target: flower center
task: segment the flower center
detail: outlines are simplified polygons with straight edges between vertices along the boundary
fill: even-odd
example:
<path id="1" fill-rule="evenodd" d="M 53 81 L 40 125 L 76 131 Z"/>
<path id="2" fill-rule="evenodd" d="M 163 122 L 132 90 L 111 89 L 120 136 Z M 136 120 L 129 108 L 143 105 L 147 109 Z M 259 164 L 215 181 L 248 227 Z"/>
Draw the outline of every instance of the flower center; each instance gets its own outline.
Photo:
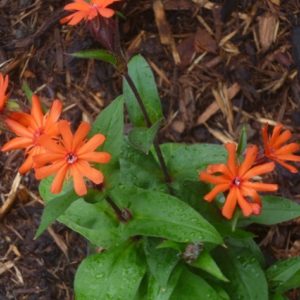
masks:
<path id="1" fill-rule="evenodd" d="M 72 153 L 68 153 L 66 156 L 66 160 L 68 164 L 74 164 L 77 160 L 78 159 L 77 155 L 71 152 Z"/>
<path id="2" fill-rule="evenodd" d="M 234 185 L 238 187 L 241 185 L 242 181 L 243 180 L 239 177 L 235 177 L 232 182 L 232 185 Z"/>

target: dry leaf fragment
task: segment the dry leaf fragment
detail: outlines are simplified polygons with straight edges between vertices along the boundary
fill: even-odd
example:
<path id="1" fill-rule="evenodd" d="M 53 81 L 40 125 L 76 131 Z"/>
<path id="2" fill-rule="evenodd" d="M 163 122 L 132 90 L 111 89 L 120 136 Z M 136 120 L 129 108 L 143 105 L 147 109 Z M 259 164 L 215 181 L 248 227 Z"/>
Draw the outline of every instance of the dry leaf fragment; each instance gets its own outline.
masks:
<path id="1" fill-rule="evenodd" d="M 178 45 L 177 49 L 180 56 L 181 62 L 180 67 L 184 68 L 185 67 L 189 66 L 191 63 L 196 54 L 195 47 L 195 35 L 192 35 L 181 41 L 182 42 Z"/>
<path id="2" fill-rule="evenodd" d="M 233 112 L 232 104 L 229 98 L 228 94 L 228 90 L 225 83 L 219 82 L 217 88 L 212 88 L 212 93 L 220 109 L 223 113 L 226 118 L 228 126 L 229 132 L 233 134 L 233 123 L 234 119 Z"/>
<path id="3" fill-rule="evenodd" d="M 268 12 L 259 18 L 258 27 L 259 25 L 259 40 L 262 50 L 263 51 L 267 51 L 272 44 L 272 43 L 276 41 L 278 31 L 279 23 L 278 19 L 275 15 Z"/>
<path id="4" fill-rule="evenodd" d="M 10 261 L 2 263 L 0 261 L 0 275 L 4 273 L 13 267 L 14 267 L 14 262 Z"/>
<path id="5" fill-rule="evenodd" d="M 278 6 L 280 6 L 280 0 L 269 0 L 270 2 Z"/>
<path id="6" fill-rule="evenodd" d="M 193 9 L 194 5 L 190 0 L 164 0 L 163 3 L 166 10 L 189 10 Z"/>
<path id="7" fill-rule="evenodd" d="M 214 38 L 209 34 L 207 30 L 202 28 L 198 28 L 195 37 L 195 48 L 197 52 L 208 52 L 216 54 L 217 50 L 217 44 Z"/>
<path id="8" fill-rule="evenodd" d="M 213 115 L 217 112 L 218 112 L 219 108 L 218 103 L 215 101 L 198 117 L 197 121 L 197 125 L 203 124 L 204 123 Z M 235 83 L 229 87 L 227 92 L 228 98 L 232 100 L 239 92 L 240 90 L 240 85 L 237 83 Z"/>
<path id="9" fill-rule="evenodd" d="M 166 18 L 164 7 L 161 0 L 154 0 L 153 3 L 153 9 L 155 17 L 156 24 L 158 28 L 161 43 L 164 45 L 170 46 L 172 53 L 173 58 L 176 65 L 180 64 L 180 57 L 176 47 L 175 41 L 172 34 L 170 26 Z"/>

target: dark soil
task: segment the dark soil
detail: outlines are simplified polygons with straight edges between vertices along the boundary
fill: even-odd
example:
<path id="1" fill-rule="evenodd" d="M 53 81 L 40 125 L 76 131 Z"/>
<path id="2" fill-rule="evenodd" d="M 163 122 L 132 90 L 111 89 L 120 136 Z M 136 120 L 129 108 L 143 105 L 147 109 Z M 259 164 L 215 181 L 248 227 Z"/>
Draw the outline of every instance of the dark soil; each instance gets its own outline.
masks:
<path id="1" fill-rule="evenodd" d="M 298 77 L 300 65 L 300 30 L 299 23 L 300 4 L 298 0 L 281 1 L 279 7 L 276 0 L 255 1 L 241 0 L 210 1 L 170 0 L 163 1 L 168 25 L 167 43 L 161 44 L 163 24 L 156 23 L 152 0 L 129 0 L 118 3 L 117 7 L 127 18 L 120 21 L 122 44 L 128 55 L 140 52 L 148 59 L 155 73 L 163 105 L 166 120 L 160 137 L 162 141 L 187 142 L 205 142 L 222 143 L 228 139 L 237 140 L 243 124 L 247 124 L 248 135 L 251 141 L 257 143 L 260 139 L 260 127 L 265 122 L 282 122 L 292 130 L 297 141 L 300 135 L 300 87 Z M 121 92 L 121 81 L 112 68 L 101 62 L 76 59 L 68 54 L 79 50 L 99 47 L 92 39 L 83 24 L 73 28 L 59 25 L 59 20 L 64 14 L 62 8 L 68 1 L 1 0 L 0 5 L 0 71 L 9 74 L 11 79 L 11 98 L 19 98 L 26 109 L 28 102 L 21 88 L 25 81 L 41 96 L 45 105 L 49 105 L 53 98 L 60 98 L 64 103 L 64 116 L 76 126 L 83 118 L 91 120 L 111 101 Z M 22 178 L 15 204 L 0 224 L 0 299 L 73 299 L 72 284 L 76 267 L 86 254 L 86 243 L 82 238 L 60 225 L 53 226 L 51 234 L 47 233 L 37 240 L 33 240 L 42 211 L 42 205 L 38 199 L 37 183 L 31 173 Z M 272 260 L 300 255 L 300 221 L 295 221 L 277 226 L 253 228 L 258 234 L 262 248 Z M 0 154 L 1 200 L 5 201 L 22 160 L 22 153 Z M 280 192 L 285 196 L 300 202 L 299 173 L 293 176 L 279 168 L 275 178 L 283 188 Z M 221 107 L 214 112 L 210 105 L 217 101 Z M 299 294 L 296 290 L 290 294 L 290 299 L 299 299 Z M 1 136 L 1 144 L 9 137 L 4 132 Z M 1 272 L 3 263 L 7 269 Z M 176 47 L 171 46 L 174 39 Z"/>

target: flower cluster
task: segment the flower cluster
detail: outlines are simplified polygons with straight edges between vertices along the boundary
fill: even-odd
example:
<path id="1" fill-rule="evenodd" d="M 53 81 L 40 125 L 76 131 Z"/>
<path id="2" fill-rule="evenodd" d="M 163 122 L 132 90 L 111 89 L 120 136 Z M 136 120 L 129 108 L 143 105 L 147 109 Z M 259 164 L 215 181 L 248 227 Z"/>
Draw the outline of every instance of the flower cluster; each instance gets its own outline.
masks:
<path id="1" fill-rule="evenodd" d="M 87 136 L 90 130 L 90 125 L 85 122 L 81 123 L 74 135 L 72 133 L 69 122 L 64 120 L 59 120 L 62 112 L 62 103 L 58 100 L 54 100 L 49 111 L 44 114 L 42 108 L 38 95 L 32 95 L 32 106 L 30 114 L 22 112 L 11 112 L 6 114 L 4 120 L 6 127 L 17 136 L 4 144 L 1 149 L 3 152 L 12 150 L 23 149 L 25 153 L 25 159 L 19 170 L 22 175 L 32 169 L 35 169 L 35 175 L 37 179 L 42 179 L 51 175 L 55 175 L 51 188 L 51 192 L 55 194 L 61 192 L 65 178 L 72 177 L 74 184 L 74 189 L 78 195 L 85 195 L 87 191 L 84 179 L 85 177 L 97 184 L 103 183 L 104 178 L 102 172 L 96 168 L 93 167 L 89 164 L 94 162 L 104 164 L 110 162 L 110 154 L 106 152 L 99 152 L 96 149 L 105 142 L 105 136 L 101 134 L 97 134 L 88 140 Z M 5 77 L 0 73 L 0 94 L 1 114 L 5 109 L 7 100 L 8 76 Z"/>
<path id="2" fill-rule="evenodd" d="M 76 25 L 82 21 L 90 21 L 94 19 L 99 16 L 106 18 L 111 18 L 115 13 L 114 9 L 108 8 L 109 5 L 121 0 L 92 0 L 88 1 L 82 0 L 73 0 L 75 2 L 67 4 L 63 9 L 67 11 L 72 13 L 59 21 L 63 24 L 67 23 L 67 24 L 72 26 Z"/>
<path id="3" fill-rule="evenodd" d="M 295 167 L 285 162 L 286 161 L 300 162 L 300 156 L 293 154 L 300 149 L 300 146 L 296 143 L 285 144 L 292 136 L 291 132 L 287 130 L 282 131 L 283 125 L 279 124 L 275 126 L 271 136 L 268 135 L 268 123 L 262 129 L 262 135 L 264 147 L 263 155 L 258 155 L 258 147 L 254 145 L 250 145 L 246 150 L 244 160 L 239 162 L 236 155 L 237 149 L 235 143 L 226 143 L 225 147 L 228 153 L 228 157 L 227 164 L 217 164 L 209 165 L 205 171 L 199 173 L 199 180 L 216 185 L 209 193 L 204 196 L 204 200 L 211 202 L 220 193 L 227 192 L 226 200 L 222 208 L 222 215 L 231 220 L 237 204 L 240 208 L 244 216 L 256 215 L 260 213 L 262 205 L 258 192 L 275 192 L 279 187 L 275 184 L 265 183 L 254 181 L 256 177 L 273 171 L 275 167 L 275 163 L 278 163 L 294 174 L 299 171 Z M 270 159 L 273 162 L 263 162 Z"/>

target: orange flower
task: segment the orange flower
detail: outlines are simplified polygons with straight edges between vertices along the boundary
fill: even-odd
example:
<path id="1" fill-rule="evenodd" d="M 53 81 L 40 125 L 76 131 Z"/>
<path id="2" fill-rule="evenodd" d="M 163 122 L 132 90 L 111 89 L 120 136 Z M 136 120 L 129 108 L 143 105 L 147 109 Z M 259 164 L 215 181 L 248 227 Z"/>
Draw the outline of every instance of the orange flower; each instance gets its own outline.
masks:
<path id="1" fill-rule="evenodd" d="M 48 138 L 44 138 L 43 146 L 47 149 L 46 153 L 38 155 L 34 158 L 36 165 L 35 170 L 37 179 L 41 179 L 51 175 L 56 174 L 51 187 L 51 192 L 55 194 L 60 192 L 65 178 L 70 175 L 73 177 L 75 191 L 80 196 L 87 193 L 87 189 L 83 177 L 86 177 L 96 184 L 102 183 L 104 179 L 102 172 L 90 166 L 89 162 L 104 163 L 108 163 L 111 157 L 109 153 L 105 152 L 96 152 L 95 149 L 105 142 L 105 136 L 101 134 L 94 135 L 90 140 L 86 141 L 86 137 L 90 129 L 90 125 L 83 121 L 73 136 L 70 128 L 70 124 L 66 121 L 59 121 L 59 130 L 62 137 L 62 143 L 58 144 Z"/>
<path id="2" fill-rule="evenodd" d="M 93 19 L 99 15 L 103 17 L 108 18 L 112 17 L 116 12 L 112 9 L 106 7 L 119 0 L 90 0 L 89 2 L 84 0 L 74 0 L 74 2 L 66 5 L 63 10 L 70 11 L 76 11 L 71 14 L 60 21 L 62 24 L 67 23 L 72 26 L 76 25 L 83 20 L 88 21 Z"/>
<path id="3" fill-rule="evenodd" d="M 46 115 L 43 114 L 39 98 L 35 95 L 32 96 L 32 105 L 31 114 L 23 113 L 13 113 L 11 118 L 7 118 L 5 121 L 7 125 L 17 136 L 8 142 L 2 147 L 1 151 L 8 151 L 18 149 L 25 149 L 27 157 L 19 169 L 19 173 L 23 174 L 30 170 L 33 166 L 33 156 L 43 152 L 43 148 L 40 143 L 40 138 L 45 135 L 46 135 L 52 138 L 57 137 L 58 133 L 58 129 L 57 122 L 60 116 L 62 109 L 62 103 L 58 100 L 54 101 L 50 110 Z M 17 119 L 18 116 L 19 122 Z"/>
<path id="4" fill-rule="evenodd" d="M 237 162 L 236 155 L 236 145 L 232 143 L 225 144 L 228 154 L 228 159 L 227 164 L 219 164 L 209 165 L 206 171 L 201 172 L 199 175 L 200 180 L 217 185 L 208 193 L 203 197 L 206 201 L 210 202 L 221 192 L 229 191 L 222 209 L 222 213 L 226 218 L 231 219 L 237 203 L 241 209 L 244 216 L 249 216 L 252 214 L 259 214 L 261 209 L 261 201 L 257 191 L 265 191 L 274 192 L 278 188 L 276 184 L 271 184 L 252 182 L 251 178 L 255 176 L 267 173 L 273 170 L 275 166 L 273 162 L 261 164 L 262 165 L 253 166 L 257 156 L 258 150 L 257 146 L 251 146 L 247 148 L 244 161 L 240 164 Z"/>
<path id="5" fill-rule="evenodd" d="M 1 72 L 0 75 L 0 114 L 4 110 L 6 102 L 8 98 L 7 91 L 9 80 L 8 75 L 5 76 L 5 78 Z"/>
<path id="6" fill-rule="evenodd" d="M 300 150 L 300 146 L 296 143 L 292 143 L 284 145 L 292 136 L 292 131 L 286 130 L 281 133 L 283 126 L 282 124 L 277 124 L 274 128 L 271 136 L 268 135 L 268 123 L 262 129 L 262 134 L 264 146 L 264 155 L 268 158 L 278 163 L 288 170 L 293 173 L 297 173 L 299 171 L 295 167 L 285 162 L 285 161 L 289 161 L 300 162 L 300 156 L 293 153 Z"/>

